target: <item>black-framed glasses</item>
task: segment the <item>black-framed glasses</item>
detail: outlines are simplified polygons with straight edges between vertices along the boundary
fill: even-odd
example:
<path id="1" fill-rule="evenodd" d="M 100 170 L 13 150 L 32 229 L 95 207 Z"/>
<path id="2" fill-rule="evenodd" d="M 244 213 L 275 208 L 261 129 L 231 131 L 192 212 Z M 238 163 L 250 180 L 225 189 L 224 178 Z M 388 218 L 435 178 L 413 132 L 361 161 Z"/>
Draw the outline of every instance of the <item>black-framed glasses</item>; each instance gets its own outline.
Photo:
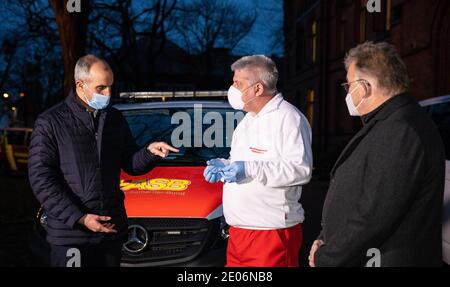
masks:
<path id="1" fill-rule="evenodd" d="M 348 94 L 351 84 L 357 82 L 366 82 L 368 85 L 368 81 L 363 79 L 357 79 L 357 80 L 349 82 L 345 82 L 340 85 L 345 89 L 345 90 Z"/>

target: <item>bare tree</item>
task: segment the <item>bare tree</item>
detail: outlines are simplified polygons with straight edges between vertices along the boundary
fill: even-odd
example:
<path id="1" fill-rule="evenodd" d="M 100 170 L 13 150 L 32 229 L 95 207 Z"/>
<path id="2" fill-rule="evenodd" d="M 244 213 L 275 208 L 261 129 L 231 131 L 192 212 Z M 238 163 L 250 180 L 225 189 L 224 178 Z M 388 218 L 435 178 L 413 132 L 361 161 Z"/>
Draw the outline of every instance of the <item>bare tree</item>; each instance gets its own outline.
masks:
<path id="1" fill-rule="evenodd" d="M 194 1 L 184 2 L 177 7 L 175 15 L 172 19 L 173 25 L 175 28 L 173 37 L 181 39 L 185 49 L 192 54 L 207 54 L 215 48 L 223 48 L 233 50 L 236 46 L 251 30 L 256 20 L 256 13 L 251 13 L 246 11 L 233 2 L 225 0 L 192 0 Z"/>
<path id="2" fill-rule="evenodd" d="M 168 39 L 178 44 L 197 59 L 202 59 L 206 62 L 201 64 L 207 72 L 217 60 L 216 49 L 233 50 L 250 31 L 254 25 L 256 18 L 256 12 L 237 5 L 229 0 L 115 0 L 81 0 L 81 13 L 68 13 L 66 6 L 67 0 L 3 0 L 0 4 L 8 3 L 12 20 L 18 21 L 17 30 L 18 41 L 3 42 L 8 51 L 17 46 L 21 54 L 11 53 L 2 55 L 4 63 L 8 63 L 7 59 L 11 59 L 9 66 L 14 72 L 17 84 L 28 76 L 18 71 L 40 71 L 39 77 L 50 75 L 46 80 L 38 80 L 41 86 L 38 90 L 49 95 L 61 95 L 61 84 L 54 85 L 61 77 L 64 70 L 64 93 L 66 96 L 73 85 L 73 68 L 77 59 L 87 50 L 109 59 L 116 73 L 116 79 L 132 85 L 136 89 L 151 89 L 156 73 L 155 66 L 161 55 Z M 58 60 L 62 52 L 63 64 Z M 29 82 L 36 79 L 28 75 Z M 8 75 L 2 67 L 3 75 Z M 23 56 L 27 53 L 34 56 Z M 17 66 L 19 60 L 21 67 Z"/>
<path id="3" fill-rule="evenodd" d="M 0 90 L 3 90 L 5 84 L 11 77 L 10 73 L 14 71 L 13 66 L 17 66 L 18 59 L 16 57 L 17 53 L 20 53 L 20 48 L 33 42 L 33 38 L 38 37 L 47 39 L 50 34 L 49 21 L 54 21 L 54 19 L 48 16 L 44 12 L 48 7 L 43 6 L 40 1 L 26 0 L 5 0 L 0 7 L 0 14 L 9 15 L 8 26 L 3 29 L 6 30 L 5 34 L 1 40 L 0 55 L 2 55 L 5 65 L 3 70 L 0 74 Z"/>
<path id="4" fill-rule="evenodd" d="M 261 21 L 261 27 L 266 31 L 268 31 L 270 42 L 269 48 L 275 53 L 272 54 L 277 54 L 278 56 L 282 56 L 284 52 L 284 29 L 283 22 L 284 17 L 279 15 L 283 15 L 283 0 L 263 1 L 260 0 L 257 4 L 258 10 L 263 11 L 269 21 Z"/>
<path id="5" fill-rule="evenodd" d="M 81 12 L 71 13 L 67 10 L 67 0 L 64 1 L 60 0 L 49 0 L 50 4 L 53 9 L 58 27 L 61 41 L 62 52 L 64 67 L 64 95 L 67 96 L 74 85 L 74 69 L 77 59 L 85 54 L 87 29 L 88 25 L 89 5 L 89 0 L 81 0 Z"/>
<path id="6" fill-rule="evenodd" d="M 135 3 L 131 0 L 116 0 L 112 1 L 96 0 L 92 5 L 94 11 L 91 20 L 92 23 L 88 38 L 92 41 L 92 45 L 96 47 L 110 57 L 124 81 L 133 83 L 136 88 L 147 88 L 152 82 L 154 71 L 154 64 L 155 60 L 161 53 L 163 49 L 167 38 L 168 20 L 177 4 L 177 0 L 159 0 L 143 1 L 139 3 Z M 132 9 L 140 3 L 139 9 Z"/>
<path id="7" fill-rule="evenodd" d="M 61 55 L 60 40 L 54 15 L 48 0 L 5 0 L 0 3 L 0 13 L 8 16 L 8 21 L 1 23 L 0 30 L 4 32 L 0 40 L 1 45 L 0 52 L 0 62 L 6 63 L 2 66 L 2 88 L 14 94 L 25 92 L 27 101 L 33 104 L 33 112 L 37 113 L 40 109 L 58 101 L 62 98 L 62 86 L 63 69 L 61 62 Z"/>
<path id="8" fill-rule="evenodd" d="M 4 38 L 0 48 L 0 52 L 4 57 L 5 67 L 3 71 L 1 71 L 0 76 L 0 91 L 2 91 L 5 83 L 7 79 L 12 65 L 13 65 L 14 61 L 14 57 L 17 51 L 17 47 L 18 41 L 16 37 L 12 36 L 10 37 L 6 37 Z"/>

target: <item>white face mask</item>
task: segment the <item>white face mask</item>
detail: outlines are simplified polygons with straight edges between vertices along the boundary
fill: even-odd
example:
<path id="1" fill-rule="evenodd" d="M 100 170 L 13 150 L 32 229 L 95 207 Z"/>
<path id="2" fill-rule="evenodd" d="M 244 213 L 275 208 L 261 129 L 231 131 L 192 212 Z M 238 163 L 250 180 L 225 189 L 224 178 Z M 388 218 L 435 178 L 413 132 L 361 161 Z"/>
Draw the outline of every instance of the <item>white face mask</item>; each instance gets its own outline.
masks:
<path id="1" fill-rule="evenodd" d="M 345 99 L 349 113 L 352 116 L 359 116 L 361 115 L 358 109 L 365 99 L 364 97 L 357 106 L 354 105 L 351 94 L 359 87 L 359 82 L 358 82 L 356 87 L 350 92 L 347 95 Z"/>
<path id="2" fill-rule="evenodd" d="M 245 105 L 246 104 L 252 101 L 258 97 L 256 96 L 246 102 L 243 101 L 242 98 L 243 93 L 232 85 L 229 89 L 227 93 L 227 95 L 228 101 L 233 108 L 237 110 L 243 110 L 243 109 Z M 251 87 L 254 85 L 250 85 L 245 91 Z"/>
<path id="3" fill-rule="evenodd" d="M 227 94 L 228 101 L 233 108 L 237 110 L 241 110 L 243 109 L 245 104 L 242 99 L 242 92 L 233 86 L 230 86 L 230 87 Z"/>

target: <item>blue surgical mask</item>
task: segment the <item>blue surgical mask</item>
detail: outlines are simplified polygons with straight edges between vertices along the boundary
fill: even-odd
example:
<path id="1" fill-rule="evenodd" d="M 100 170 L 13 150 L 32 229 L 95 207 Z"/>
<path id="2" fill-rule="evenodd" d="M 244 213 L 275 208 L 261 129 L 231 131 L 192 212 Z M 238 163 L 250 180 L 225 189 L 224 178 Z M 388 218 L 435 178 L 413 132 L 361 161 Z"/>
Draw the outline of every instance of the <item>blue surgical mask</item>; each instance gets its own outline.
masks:
<path id="1" fill-rule="evenodd" d="M 100 110 L 106 108 L 108 105 L 110 100 L 110 96 L 105 96 L 98 93 L 93 93 L 92 98 L 90 101 L 85 98 L 89 106 L 96 110 Z"/>

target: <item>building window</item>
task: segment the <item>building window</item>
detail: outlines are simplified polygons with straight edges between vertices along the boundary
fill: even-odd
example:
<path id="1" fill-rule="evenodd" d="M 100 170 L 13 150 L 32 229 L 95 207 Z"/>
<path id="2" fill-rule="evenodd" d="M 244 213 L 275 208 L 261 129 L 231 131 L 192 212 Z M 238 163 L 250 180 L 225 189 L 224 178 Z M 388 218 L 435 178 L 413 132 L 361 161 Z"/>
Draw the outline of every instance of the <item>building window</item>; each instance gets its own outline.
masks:
<path id="1" fill-rule="evenodd" d="M 313 64 L 316 63 L 317 59 L 317 46 L 318 48 L 317 41 L 317 33 L 318 25 L 316 21 L 313 21 L 309 27 L 307 34 L 306 43 L 307 44 L 306 53 L 304 61 L 309 64 Z"/>
<path id="2" fill-rule="evenodd" d="M 381 12 L 374 13 L 370 13 L 373 18 L 373 22 L 374 32 L 384 32 L 389 30 L 390 28 L 390 23 L 388 26 L 388 20 L 390 17 L 390 1 L 386 0 L 381 2 Z"/>
<path id="3" fill-rule="evenodd" d="M 314 108 L 315 92 L 313 89 L 309 89 L 307 92 L 306 97 L 306 116 L 312 129 L 314 122 Z"/>
<path id="4" fill-rule="evenodd" d="M 386 0 L 386 30 L 388 30 L 389 31 L 391 27 L 391 13 L 392 9 L 391 4 L 391 0 Z"/>
<path id="5" fill-rule="evenodd" d="M 315 63 L 317 59 L 317 23 L 318 22 L 314 21 L 311 26 L 311 59 L 312 63 Z"/>

